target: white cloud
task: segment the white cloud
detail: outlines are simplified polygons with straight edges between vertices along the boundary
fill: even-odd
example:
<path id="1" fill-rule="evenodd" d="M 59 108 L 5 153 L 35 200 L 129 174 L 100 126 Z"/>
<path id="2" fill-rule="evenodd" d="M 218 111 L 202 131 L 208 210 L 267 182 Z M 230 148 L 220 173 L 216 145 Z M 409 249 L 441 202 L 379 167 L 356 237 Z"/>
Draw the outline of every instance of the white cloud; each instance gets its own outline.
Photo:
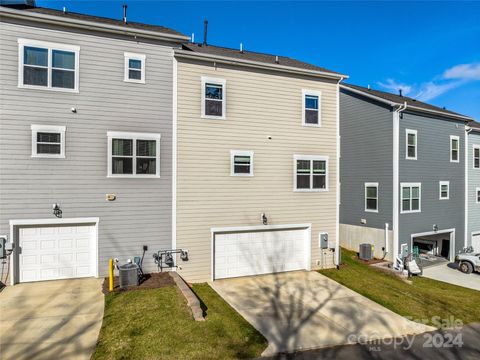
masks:
<path id="1" fill-rule="evenodd" d="M 443 74 L 443 79 L 452 79 L 475 80 L 480 80 L 480 63 L 472 64 L 463 64 L 455 66 L 446 70 Z"/>
<path id="2" fill-rule="evenodd" d="M 412 87 L 413 86 L 402 83 L 397 82 L 391 78 L 386 80 L 386 83 L 378 82 L 378 86 L 379 85 L 384 88 L 392 91 L 397 94 L 401 88 L 403 95 L 407 95 L 412 91 Z"/>
<path id="3" fill-rule="evenodd" d="M 428 82 L 421 85 L 417 94 L 413 97 L 421 101 L 428 101 L 433 99 L 447 92 L 464 84 L 466 81 L 460 80 L 461 81 L 456 81 L 440 84 L 433 82 Z"/>

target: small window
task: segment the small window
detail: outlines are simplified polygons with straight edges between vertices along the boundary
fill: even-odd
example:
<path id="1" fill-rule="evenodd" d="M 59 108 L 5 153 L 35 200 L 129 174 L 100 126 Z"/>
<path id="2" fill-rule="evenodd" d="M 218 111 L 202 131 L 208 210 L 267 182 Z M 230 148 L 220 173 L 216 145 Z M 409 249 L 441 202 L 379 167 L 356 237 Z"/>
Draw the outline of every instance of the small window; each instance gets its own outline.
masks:
<path id="1" fill-rule="evenodd" d="M 476 203 L 479 204 L 480 204 L 480 188 L 476 188 Z"/>
<path id="2" fill-rule="evenodd" d="M 473 148 L 473 167 L 476 169 L 480 169 L 480 146 L 478 145 L 474 145 Z"/>
<path id="3" fill-rule="evenodd" d="M 440 181 L 439 184 L 439 199 L 442 200 L 448 200 L 449 198 L 449 181 Z"/>
<path id="4" fill-rule="evenodd" d="M 406 159 L 413 160 L 417 160 L 417 132 L 416 130 L 406 129 Z"/>
<path id="5" fill-rule="evenodd" d="M 459 162 L 459 144 L 460 140 L 459 136 L 450 136 L 450 161 L 453 162 Z"/>
<path id="6" fill-rule="evenodd" d="M 421 183 L 401 183 L 401 200 L 402 204 L 401 209 L 401 213 L 415 213 L 421 211 Z"/>
<path id="7" fill-rule="evenodd" d="M 146 56 L 142 54 L 124 53 L 125 60 L 125 64 L 124 81 L 129 82 L 141 83 L 145 83 L 145 66 Z"/>
<path id="8" fill-rule="evenodd" d="M 32 88 L 78 92 L 79 47 L 62 44 L 57 44 L 33 40 L 18 39 L 19 47 L 19 59 L 20 63 L 19 70 L 19 87 Z"/>
<path id="9" fill-rule="evenodd" d="M 202 77 L 202 103 L 201 116 L 205 118 L 226 119 L 226 81 L 222 79 L 215 79 L 206 77 Z"/>
<path id="10" fill-rule="evenodd" d="M 295 169 L 294 186 L 294 191 L 328 191 L 328 157 L 322 156 L 313 156 L 295 155 L 294 158 Z"/>
<path id="11" fill-rule="evenodd" d="M 65 158 L 65 132 L 66 128 L 62 126 L 35 125 L 31 125 L 32 135 L 32 157 L 59 158 Z"/>
<path id="12" fill-rule="evenodd" d="M 253 176 L 253 157 L 254 153 L 250 151 L 245 151 L 231 150 L 231 176 Z"/>
<path id="13" fill-rule="evenodd" d="M 378 183 L 365 183 L 365 211 L 368 212 L 378 212 Z"/>
<path id="14" fill-rule="evenodd" d="M 303 107 L 302 112 L 303 110 L 302 117 L 304 126 L 321 126 L 321 92 L 309 90 L 303 90 L 302 93 Z"/>
<path id="15" fill-rule="evenodd" d="M 160 134 L 138 133 L 108 132 L 108 170 L 108 177 L 160 177 Z"/>

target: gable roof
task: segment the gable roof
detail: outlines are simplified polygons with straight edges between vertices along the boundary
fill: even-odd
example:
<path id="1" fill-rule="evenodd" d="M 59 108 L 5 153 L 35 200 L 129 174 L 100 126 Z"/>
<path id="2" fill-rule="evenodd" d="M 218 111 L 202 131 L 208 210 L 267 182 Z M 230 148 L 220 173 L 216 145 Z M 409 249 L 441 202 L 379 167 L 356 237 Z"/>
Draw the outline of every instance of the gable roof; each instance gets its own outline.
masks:
<path id="1" fill-rule="evenodd" d="M 468 125 L 469 126 L 476 132 L 480 132 L 480 123 L 475 121 L 471 121 Z"/>
<path id="2" fill-rule="evenodd" d="M 473 120 L 471 117 L 464 115 L 439 107 L 423 102 L 417 100 L 406 96 L 402 96 L 382 91 L 370 89 L 356 85 L 343 83 L 342 82 L 341 87 L 346 90 L 361 95 L 363 95 L 381 102 L 389 104 L 391 106 L 398 106 L 406 104 L 408 109 L 421 112 L 434 113 L 440 115 L 465 121 L 469 121 Z"/>

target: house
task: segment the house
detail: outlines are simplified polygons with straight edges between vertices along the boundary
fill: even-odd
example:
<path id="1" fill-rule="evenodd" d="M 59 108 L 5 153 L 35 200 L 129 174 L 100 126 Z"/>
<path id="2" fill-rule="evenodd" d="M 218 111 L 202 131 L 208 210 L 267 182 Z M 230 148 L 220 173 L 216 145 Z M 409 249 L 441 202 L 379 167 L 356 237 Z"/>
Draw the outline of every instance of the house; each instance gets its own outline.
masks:
<path id="1" fill-rule="evenodd" d="M 176 91 L 176 115 L 174 119 L 176 131 L 176 156 L 175 247 L 189 250 L 189 262 L 179 262 L 178 272 L 189 282 L 209 281 L 215 279 L 301 269 L 315 269 L 335 266 L 338 262 L 338 239 L 339 121 L 339 83 L 345 75 L 286 57 L 215 46 L 205 44 L 186 44 L 175 52 L 177 86 Z"/>
<path id="2" fill-rule="evenodd" d="M 144 265 L 146 271 L 156 271 L 151 252 L 172 247 L 172 218 L 173 60 L 173 49 L 189 38 L 172 29 L 120 20 L 26 6 L 21 8 L 0 7 L 0 79 L 1 89 L 0 170 L 0 234 L 8 237 L 16 246 L 10 263 L 10 283 L 77 277 L 107 275 L 109 258 L 119 258 L 122 263 L 142 254 L 145 246 L 147 250 Z"/>
<path id="3" fill-rule="evenodd" d="M 471 122 L 467 131 L 468 137 L 468 152 L 466 152 L 467 181 L 466 183 L 468 187 L 466 205 L 467 203 L 467 217 L 468 221 L 466 239 L 466 245 L 471 246 L 478 252 L 480 252 L 480 123 L 476 122 Z"/>
<path id="4" fill-rule="evenodd" d="M 412 252 L 415 246 L 423 252 L 453 260 L 455 255 L 466 245 L 467 239 L 465 228 L 465 124 L 473 119 L 408 97 L 343 83 L 340 96 L 341 174 L 340 241 L 343 246 L 357 251 L 360 243 L 374 244 L 375 257 L 393 260 L 400 254 L 404 256 Z"/>

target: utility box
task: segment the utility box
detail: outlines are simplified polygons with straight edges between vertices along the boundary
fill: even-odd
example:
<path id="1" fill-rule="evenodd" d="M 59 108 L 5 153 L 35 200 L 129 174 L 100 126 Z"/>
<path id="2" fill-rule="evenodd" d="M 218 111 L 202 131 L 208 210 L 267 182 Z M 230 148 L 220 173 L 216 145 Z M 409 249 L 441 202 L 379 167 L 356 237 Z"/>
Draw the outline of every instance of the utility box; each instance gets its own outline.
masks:
<path id="1" fill-rule="evenodd" d="M 327 249 L 329 247 L 328 240 L 328 233 L 324 232 L 321 232 L 319 235 L 319 248 L 323 249 Z"/>

